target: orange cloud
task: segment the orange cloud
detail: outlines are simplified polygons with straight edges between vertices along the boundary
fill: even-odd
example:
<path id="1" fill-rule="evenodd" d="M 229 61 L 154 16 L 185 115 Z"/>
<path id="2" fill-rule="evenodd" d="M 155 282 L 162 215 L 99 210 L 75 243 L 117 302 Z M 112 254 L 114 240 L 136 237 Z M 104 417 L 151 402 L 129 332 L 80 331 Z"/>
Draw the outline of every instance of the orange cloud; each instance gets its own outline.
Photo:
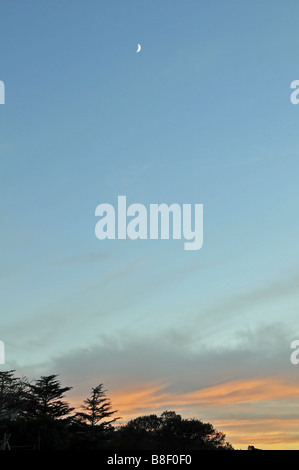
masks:
<path id="1" fill-rule="evenodd" d="M 283 400 L 297 398 L 298 394 L 297 390 L 293 383 L 283 382 L 281 378 L 277 377 L 270 377 L 266 378 L 255 378 L 244 380 L 240 380 L 230 381 L 191 392 L 177 393 L 167 391 L 168 384 L 158 384 L 154 383 L 134 385 L 135 387 L 125 388 L 113 395 L 113 400 L 119 408 L 125 411 L 148 409 L 152 407 L 159 409 L 164 406 L 179 406 L 201 404 L 211 404 L 214 406 L 221 406 L 229 404 L 240 404 L 244 403 Z"/>
<path id="2" fill-rule="evenodd" d="M 230 381 L 190 393 L 184 395 L 184 398 L 191 401 L 199 403 L 213 403 L 214 406 L 219 406 L 227 404 L 236 404 L 253 402 L 270 401 L 297 397 L 298 393 L 293 383 L 283 382 L 280 377 L 269 377 L 267 378 L 254 378 L 243 380 Z"/>

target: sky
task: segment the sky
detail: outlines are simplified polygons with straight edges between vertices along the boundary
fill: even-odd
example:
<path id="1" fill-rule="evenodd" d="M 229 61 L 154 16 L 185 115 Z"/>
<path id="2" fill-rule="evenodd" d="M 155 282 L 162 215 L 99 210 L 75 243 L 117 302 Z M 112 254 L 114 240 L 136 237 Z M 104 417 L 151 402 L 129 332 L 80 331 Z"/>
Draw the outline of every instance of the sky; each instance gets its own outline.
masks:
<path id="1" fill-rule="evenodd" d="M 89 395 L 91 388 L 101 383 L 124 421 L 141 415 L 171 410 L 212 423 L 235 448 L 299 449 L 299 367 L 290 362 L 290 343 L 299 338 L 298 192 L 299 182 L 299 107 L 290 103 L 291 81 L 299 79 L 298 1 L 266 0 L 188 0 L 71 0 L 0 0 L 0 79 L 5 85 L 5 104 L 0 105 L 0 146 L 1 230 L 0 239 L 1 319 L 0 338 L 5 345 L 5 361 L 0 370 L 16 369 L 16 375 L 35 379 L 51 373 L 57 374 L 64 385 L 73 387 L 67 398 L 76 405 Z M 103 202 L 117 207 L 118 195 L 125 195 L 129 204 L 203 204 L 203 247 L 199 250 L 185 251 L 183 240 L 99 240 L 95 235 L 95 208 Z"/>

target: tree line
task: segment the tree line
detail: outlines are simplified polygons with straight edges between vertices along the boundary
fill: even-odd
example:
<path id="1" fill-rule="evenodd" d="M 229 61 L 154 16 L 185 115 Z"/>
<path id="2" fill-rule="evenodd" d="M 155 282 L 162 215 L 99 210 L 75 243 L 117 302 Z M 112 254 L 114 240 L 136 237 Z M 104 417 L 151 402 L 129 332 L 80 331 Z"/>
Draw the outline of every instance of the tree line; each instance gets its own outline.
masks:
<path id="1" fill-rule="evenodd" d="M 212 424 L 203 422 L 197 419 L 184 419 L 174 411 L 165 411 L 159 416 L 154 414 L 138 417 L 122 425 L 118 425 L 117 421 L 121 419 L 117 410 L 114 410 L 102 383 L 92 388 L 90 394 L 83 402 L 77 411 L 65 399 L 65 395 L 72 387 L 63 387 L 57 375 L 42 376 L 31 383 L 26 377 L 19 378 L 15 376 L 15 370 L 0 372 L 0 449 L 7 450 L 144 450 L 233 450 L 232 446 L 225 440 L 226 435 L 214 429 Z"/>

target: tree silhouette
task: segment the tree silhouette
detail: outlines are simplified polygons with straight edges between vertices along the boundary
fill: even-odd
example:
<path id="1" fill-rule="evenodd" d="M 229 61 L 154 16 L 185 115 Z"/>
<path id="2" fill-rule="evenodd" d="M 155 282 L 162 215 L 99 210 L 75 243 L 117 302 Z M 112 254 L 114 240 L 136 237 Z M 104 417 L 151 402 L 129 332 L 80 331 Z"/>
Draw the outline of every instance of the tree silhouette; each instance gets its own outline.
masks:
<path id="1" fill-rule="evenodd" d="M 114 429 L 111 423 L 115 422 L 119 417 L 112 417 L 118 410 L 112 410 L 111 400 L 106 396 L 106 392 L 103 388 L 103 384 L 100 384 L 92 389 L 90 397 L 84 400 L 83 404 L 81 407 L 82 412 L 77 412 L 72 422 L 72 446 L 78 449 L 100 450 L 113 438 Z"/>
<path id="2" fill-rule="evenodd" d="M 67 403 L 61 400 L 66 392 L 72 389 L 72 387 L 61 387 L 60 382 L 56 379 L 58 375 L 50 375 L 48 376 L 43 376 L 33 384 L 29 384 L 29 404 L 27 412 L 27 415 L 33 417 L 45 415 L 51 418 L 60 418 L 69 414 L 74 408 L 69 407 Z"/>
<path id="3" fill-rule="evenodd" d="M 184 450 L 233 450 L 229 443 L 225 442 L 225 434 L 221 433 L 214 429 L 210 423 L 204 423 L 197 419 L 184 419 L 173 411 L 164 411 L 159 418 L 157 415 L 142 416 L 128 422 L 120 431 L 120 440 L 126 449 L 151 450 L 173 450 L 177 449 Z"/>
<path id="4" fill-rule="evenodd" d="M 84 400 L 82 407 L 81 407 L 84 411 L 76 414 L 80 421 L 92 427 L 96 426 L 100 426 L 103 430 L 109 426 L 113 422 L 119 419 L 119 417 L 115 417 L 112 419 L 107 421 L 106 418 L 110 418 L 113 414 L 117 413 L 117 410 L 112 410 L 112 407 L 110 399 L 106 397 L 106 392 L 103 388 L 103 384 L 100 384 L 92 389 L 91 396 Z"/>
<path id="5" fill-rule="evenodd" d="M 21 379 L 14 376 L 14 369 L 9 371 L 4 371 L 0 372 L 0 418 L 15 418 L 21 415 L 23 411 L 26 407 L 26 402 L 28 383 L 27 379 Z"/>
<path id="6" fill-rule="evenodd" d="M 62 387 L 56 375 L 43 376 L 32 384 L 25 378 L 17 378 L 12 371 L 0 372 L 0 441 L 6 442 L 9 435 L 9 444 L 12 450 L 24 449 L 47 450 L 102 450 L 171 450 L 175 451 L 196 450 L 233 450 L 232 446 L 225 440 L 225 434 L 219 432 L 209 423 L 204 423 L 197 419 L 184 419 L 174 411 L 165 411 L 159 416 L 152 414 L 135 418 L 119 428 L 115 428 L 111 424 L 121 418 L 115 416 L 117 411 L 112 409 L 111 401 L 107 396 L 102 383 L 92 389 L 89 397 L 84 400 L 79 412 L 72 414 L 73 410 L 64 399 L 64 394 L 73 387 Z M 249 446 L 248 450 L 256 450 L 253 446 Z"/>

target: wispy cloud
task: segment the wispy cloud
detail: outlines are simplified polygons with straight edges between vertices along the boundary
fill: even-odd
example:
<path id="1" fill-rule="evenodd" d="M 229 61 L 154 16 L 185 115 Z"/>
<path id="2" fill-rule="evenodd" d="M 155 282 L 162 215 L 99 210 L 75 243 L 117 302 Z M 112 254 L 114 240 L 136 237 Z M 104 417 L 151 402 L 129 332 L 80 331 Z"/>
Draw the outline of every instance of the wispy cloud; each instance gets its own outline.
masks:
<path id="1" fill-rule="evenodd" d="M 75 265 L 83 263 L 98 263 L 110 259 L 111 255 L 107 253 L 95 252 L 84 253 L 80 255 L 68 257 L 63 259 L 52 262 L 52 264 L 63 265 Z"/>

